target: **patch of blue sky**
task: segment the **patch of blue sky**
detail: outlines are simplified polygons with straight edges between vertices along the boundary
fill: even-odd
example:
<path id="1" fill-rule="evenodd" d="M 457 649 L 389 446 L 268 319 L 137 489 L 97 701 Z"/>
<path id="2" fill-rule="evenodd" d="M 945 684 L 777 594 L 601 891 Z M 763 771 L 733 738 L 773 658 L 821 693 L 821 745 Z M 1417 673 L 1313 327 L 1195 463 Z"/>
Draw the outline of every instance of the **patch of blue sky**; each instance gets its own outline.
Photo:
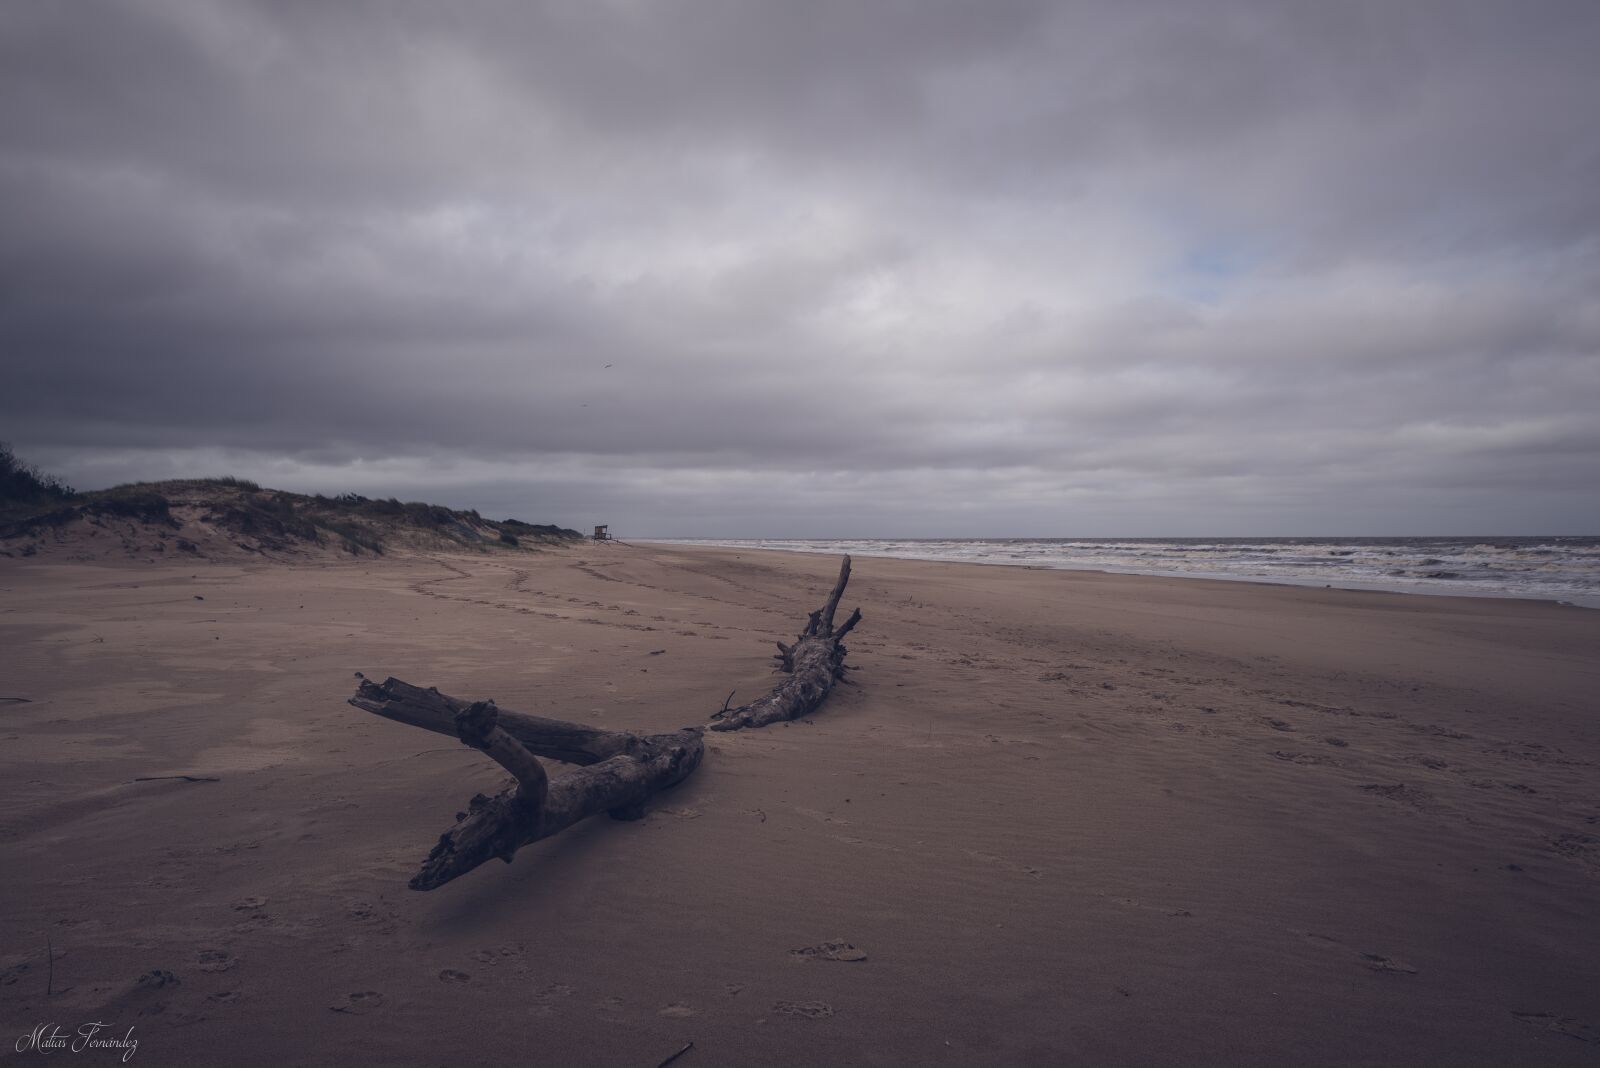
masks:
<path id="1" fill-rule="evenodd" d="M 1160 292 L 1185 301 L 1207 305 L 1221 304 L 1229 294 L 1251 281 L 1261 262 L 1259 254 L 1241 242 L 1213 241 L 1188 247 L 1168 268 L 1157 275 L 1155 283 Z"/>

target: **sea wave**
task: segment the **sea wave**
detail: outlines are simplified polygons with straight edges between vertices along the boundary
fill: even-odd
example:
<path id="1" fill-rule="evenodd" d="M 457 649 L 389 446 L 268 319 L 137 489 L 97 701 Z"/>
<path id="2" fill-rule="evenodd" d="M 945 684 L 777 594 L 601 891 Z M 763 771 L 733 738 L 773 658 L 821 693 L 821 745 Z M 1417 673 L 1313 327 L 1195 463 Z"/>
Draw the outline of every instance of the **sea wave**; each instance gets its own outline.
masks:
<path id="1" fill-rule="evenodd" d="M 1465 594 L 1549 600 L 1600 608 L 1600 536 L 1478 538 L 1023 539 L 662 539 L 677 543 L 1004 565 L 1380 589 L 1411 593 Z"/>

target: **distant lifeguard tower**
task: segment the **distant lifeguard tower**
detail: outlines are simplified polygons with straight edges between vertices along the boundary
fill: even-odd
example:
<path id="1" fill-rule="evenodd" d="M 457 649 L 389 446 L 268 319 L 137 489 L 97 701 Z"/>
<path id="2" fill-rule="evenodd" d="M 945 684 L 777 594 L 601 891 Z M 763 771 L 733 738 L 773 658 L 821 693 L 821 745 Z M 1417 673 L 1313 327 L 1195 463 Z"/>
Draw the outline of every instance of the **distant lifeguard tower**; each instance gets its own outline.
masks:
<path id="1" fill-rule="evenodd" d="M 608 530 L 608 525 L 596 525 L 593 534 L 592 539 L 597 542 L 612 540 Z"/>

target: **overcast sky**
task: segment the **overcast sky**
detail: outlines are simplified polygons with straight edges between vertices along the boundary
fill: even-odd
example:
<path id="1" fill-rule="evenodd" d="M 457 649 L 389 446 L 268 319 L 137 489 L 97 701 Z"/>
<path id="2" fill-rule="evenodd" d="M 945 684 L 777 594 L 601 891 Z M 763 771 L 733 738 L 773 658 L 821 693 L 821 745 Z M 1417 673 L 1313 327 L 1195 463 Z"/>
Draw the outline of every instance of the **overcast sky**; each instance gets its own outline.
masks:
<path id="1" fill-rule="evenodd" d="M 1524 0 L 943 2 L 575 0 L 553 4 L 9 0 L 0 14 L 0 440 L 83 489 L 138 479 L 234 473 L 293 490 L 393 495 L 634 536 L 994 536 L 1599 533 L 1600 510 L 1600 2 Z"/>

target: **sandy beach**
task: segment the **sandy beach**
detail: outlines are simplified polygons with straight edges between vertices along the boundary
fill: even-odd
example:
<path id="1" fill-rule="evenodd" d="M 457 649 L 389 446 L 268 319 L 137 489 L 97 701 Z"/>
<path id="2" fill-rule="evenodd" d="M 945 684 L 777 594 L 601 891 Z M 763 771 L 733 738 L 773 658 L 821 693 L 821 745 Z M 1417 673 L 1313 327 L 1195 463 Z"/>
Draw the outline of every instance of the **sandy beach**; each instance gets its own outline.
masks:
<path id="1" fill-rule="evenodd" d="M 849 641 L 852 675 L 809 720 L 709 738 L 704 765 L 634 823 L 597 818 L 431 893 L 408 892 L 405 881 L 471 795 L 500 785 L 501 770 L 461 744 L 348 707 L 358 676 L 399 679 L 528 712 L 639 732 L 677 729 L 770 688 L 773 641 L 790 640 L 833 583 L 836 557 L 614 543 L 528 553 L 442 555 L 297 565 L 4 563 L 0 568 L 0 1052 L 49 1024 L 71 1033 L 92 1020 L 139 1043 L 128 1064 L 657 1065 L 692 1041 L 676 1065 L 1581 1065 L 1600 1057 L 1600 613 L 1561 605 L 860 558 L 844 604 L 865 614 Z M 111 1064 L 126 1051 L 101 1048 L 62 1061 Z"/>

